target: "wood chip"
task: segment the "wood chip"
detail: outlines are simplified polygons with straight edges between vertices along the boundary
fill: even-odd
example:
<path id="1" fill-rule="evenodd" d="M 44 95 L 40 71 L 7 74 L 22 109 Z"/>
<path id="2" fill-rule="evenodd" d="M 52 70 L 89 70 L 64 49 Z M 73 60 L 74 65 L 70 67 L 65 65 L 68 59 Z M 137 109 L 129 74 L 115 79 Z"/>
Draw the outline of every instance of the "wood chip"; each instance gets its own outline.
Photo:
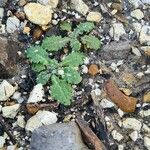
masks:
<path id="1" fill-rule="evenodd" d="M 112 101 L 123 111 L 126 112 L 134 112 L 136 107 L 137 99 L 132 97 L 129 97 L 123 94 L 116 85 L 114 81 L 113 80 L 110 80 L 106 81 L 105 87 L 107 94 L 107 95 L 110 99 Z"/>
<path id="2" fill-rule="evenodd" d="M 88 122 L 86 122 L 80 117 L 79 116 L 76 120 L 76 122 L 78 125 L 83 135 L 85 140 L 89 146 L 92 146 L 92 149 L 95 150 L 106 150 L 105 146 L 104 145 L 95 134 L 89 127 L 87 123 Z"/>

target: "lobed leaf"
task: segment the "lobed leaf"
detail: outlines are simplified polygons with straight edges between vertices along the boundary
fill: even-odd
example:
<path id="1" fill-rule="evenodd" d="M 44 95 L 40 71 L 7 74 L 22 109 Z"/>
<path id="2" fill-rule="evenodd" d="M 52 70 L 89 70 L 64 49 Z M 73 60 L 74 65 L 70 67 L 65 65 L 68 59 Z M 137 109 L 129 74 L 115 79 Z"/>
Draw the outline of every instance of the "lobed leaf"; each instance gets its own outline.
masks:
<path id="1" fill-rule="evenodd" d="M 66 31 L 70 32 L 72 28 L 71 24 L 67 22 L 63 22 L 60 26 L 61 29 Z"/>
<path id="2" fill-rule="evenodd" d="M 78 71 L 71 67 L 65 67 L 64 70 L 64 74 L 63 79 L 67 81 L 69 83 L 73 84 L 77 84 L 81 82 L 82 78 L 80 75 L 80 73 Z"/>
<path id="3" fill-rule="evenodd" d="M 77 39 L 73 39 L 70 41 L 70 45 L 72 49 L 72 51 L 79 51 L 81 48 L 81 44 Z"/>
<path id="4" fill-rule="evenodd" d="M 65 58 L 61 63 L 62 66 L 66 66 L 77 67 L 82 64 L 83 64 L 84 55 L 81 53 L 77 52 L 73 52 L 71 53 L 67 56 Z"/>
<path id="5" fill-rule="evenodd" d="M 46 37 L 43 41 L 42 46 L 43 48 L 48 50 L 49 51 L 57 51 L 61 49 L 66 46 L 66 45 L 69 41 L 69 38 L 68 37 L 64 37 L 64 38 L 60 36 L 56 36 L 52 35 L 54 36 Z"/>
<path id="6" fill-rule="evenodd" d="M 101 41 L 97 38 L 94 36 L 90 35 L 86 35 L 81 38 L 82 41 L 87 47 L 88 48 L 92 49 L 97 50 L 101 47 Z"/>
<path id="7" fill-rule="evenodd" d="M 51 76 L 51 74 L 46 71 L 43 71 L 39 73 L 36 80 L 38 84 L 39 83 L 40 83 L 44 85 L 47 83 Z"/>
<path id="8" fill-rule="evenodd" d="M 44 65 L 47 65 L 48 63 L 49 57 L 48 59 L 48 54 L 42 47 L 38 46 L 33 46 L 27 49 L 27 58 L 29 58 L 32 63 L 40 63 Z"/>
<path id="9" fill-rule="evenodd" d="M 36 71 L 37 72 L 42 72 L 40 71 L 45 70 L 45 65 L 44 65 L 40 63 L 38 63 L 34 64 L 36 63 L 32 64 L 32 70 Z"/>
<path id="10" fill-rule="evenodd" d="M 65 105 L 70 105 L 73 94 L 73 90 L 70 84 L 69 84 L 65 81 L 58 78 L 57 76 L 53 75 L 51 78 L 52 82 L 51 91 L 51 96 L 55 99 L 61 103 Z"/>

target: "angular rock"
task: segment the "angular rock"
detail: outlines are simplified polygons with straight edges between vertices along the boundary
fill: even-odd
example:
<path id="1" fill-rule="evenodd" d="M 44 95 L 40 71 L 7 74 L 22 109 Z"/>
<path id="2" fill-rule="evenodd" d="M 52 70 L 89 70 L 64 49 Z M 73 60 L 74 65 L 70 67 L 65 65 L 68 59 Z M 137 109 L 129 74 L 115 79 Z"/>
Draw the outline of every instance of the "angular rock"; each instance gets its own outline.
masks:
<path id="1" fill-rule="evenodd" d="M 44 90 L 42 84 L 36 84 L 38 85 L 34 86 L 33 90 L 32 90 L 28 99 L 28 103 L 36 103 L 44 100 L 43 96 L 44 98 Z"/>
<path id="2" fill-rule="evenodd" d="M 130 51 L 132 46 L 131 45 L 129 41 L 120 41 L 118 42 L 112 42 L 107 45 L 105 45 L 102 49 L 100 53 L 101 57 L 105 60 L 119 59 L 122 60 L 120 59 L 125 59 L 128 55 Z"/>
<path id="3" fill-rule="evenodd" d="M 113 37 L 115 41 L 119 41 L 120 37 L 125 34 L 126 34 L 124 27 L 122 23 L 114 23 L 111 28 L 110 30 L 110 34 L 112 38 Z"/>
<path id="4" fill-rule="evenodd" d="M 138 131 L 140 131 L 142 126 L 142 123 L 138 120 L 134 118 L 126 118 L 123 122 L 123 127 L 127 129 L 132 129 Z"/>
<path id="5" fill-rule="evenodd" d="M 15 87 L 14 87 L 9 83 L 5 80 L 3 80 L 3 81 L 0 85 L 0 101 L 4 101 L 8 100 L 11 95 L 13 95 L 13 94 L 15 91 Z"/>
<path id="6" fill-rule="evenodd" d="M 81 0 L 71 0 L 71 8 L 74 9 L 80 13 L 84 15 L 86 15 L 89 10 L 89 7 Z"/>
<path id="7" fill-rule="evenodd" d="M 120 133 L 115 130 L 114 129 L 111 133 L 112 137 L 119 142 L 120 141 L 124 138 Z"/>
<path id="8" fill-rule="evenodd" d="M 101 13 L 97 12 L 89 12 L 89 14 L 87 16 L 87 21 L 98 22 L 100 22 L 102 18 L 102 17 Z"/>
<path id="9" fill-rule="evenodd" d="M 150 30 L 150 26 L 145 26 L 147 25 L 143 26 L 141 30 L 139 39 L 140 43 L 146 45 L 150 45 L 150 33 L 149 35 Z"/>
<path id="10" fill-rule="evenodd" d="M 138 138 L 138 132 L 136 131 L 134 131 L 129 135 L 131 139 L 135 142 Z"/>
<path id="11" fill-rule="evenodd" d="M 0 77 L 1 79 L 5 79 L 13 76 L 16 74 L 17 74 L 18 70 L 17 63 L 18 59 L 17 61 L 17 51 L 21 49 L 21 45 L 16 39 L 8 38 L 1 36 L 0 37 Z"/>
<path id="12" fill-rule="evenodd" d="M 20 25 L 20 21 L 19 20 L 16 16 L 11 16 L 13 17 L 9 17 L 7 20 L 6 25 L 6 29 L 8 33 L 13 33 L 18 30 L 19 30 Z"/>
<path id="13" fill-rule="evenodd" d="M 88 149 L 84 144 L 82 140 L 80 131 L 77 126 L 74 122 L 69 122 L 71 123 L 53 124 L 48 126 L 44 126 L 39 128 L 34 131 L 32 135 L 31 140 L 30 150 L 67 150 L 88 150 Z"/>
<path id="14" fill-rule="evenodd" d="M 131 16 L 139 20 L 143 18 L 144 18 L 144 16 L 143 12 L 139 9 L 135 9 L 135 10 L 131 12 Z"/>
<path id="15" fill-rule="evenodd" d="M 131 97 L 129 97 L 123 94 L 116 85 L 114 81 L 112 80 L 108 80 L 105 85 L 105 87 L 107 94 L 111 101 L 113 101 L 122 111 L 127 112 L 134 112 L 136 107 L 137 100 L 135 98 Z"/>
<path id="16" fill-rule="evenodd" d="M 37 24 L 42 26 L 46 25 L 51 22 L 52 16 L 52 11 L 50 7 L 51 6 L 45 6 L 38 3 L 28 3 L 28 4 L 24 6 L 24 11 L 27 17 L 32 23 Z"/>
<path id="17" fill-rule="evenodd" d="M 39 3 L 46 6 L 47 5 L 48 5 L 52 8 L 56 8 L 59 2 L 59 0 L 38 0 Z"/>
<path id="18" fill-rule="evenodd" d="M 17 114 L 19 110 L 20 106 L 19 104 L 17 104 L 10 106 L 6 106 L 2 108 L 2 113 L 3 117 L 8 118 L 14 119 Z"/>
<path id="19" fill-rule="evenodd" d="M 150 102 L 150 90 L 149 92 L 145 94 L 143 98 L 143 102 L 148 103 L 146 102 Z"/>
<path id="20" fill-rule="evenodd" d="M 35 114 L 37 115 L 35 115 L 28 120 L 26 125 L 25 129 L 32 132 L 39 127 L 41 127 L 43 125 L 49 125 L 57 122 L 57 118 L 56 113 L 51 112 L 47 111 L 39 111 Z"/>

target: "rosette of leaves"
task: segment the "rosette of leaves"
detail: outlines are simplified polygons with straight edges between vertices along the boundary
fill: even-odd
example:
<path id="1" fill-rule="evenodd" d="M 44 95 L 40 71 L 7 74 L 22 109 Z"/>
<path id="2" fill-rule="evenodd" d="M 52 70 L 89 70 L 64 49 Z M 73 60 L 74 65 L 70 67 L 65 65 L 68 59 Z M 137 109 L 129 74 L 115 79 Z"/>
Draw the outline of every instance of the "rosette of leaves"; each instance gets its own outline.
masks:
<path id="1" fill-rule="evenodd" d="M 46 50 L 39 46 L 33 46 L 28 49 L 27 50 L 27 56 L 30 61 L 32 64 L 32 69 L 37 72 L 37 80 L 36 78 L 37 83 L 40 83 L 44 85 L 48 83 L 50 83 L 52 84 L 50 90 L 51 96 L 56 100 L 65 105 L 70 105 L 72 98 L 73 94 L 73 90 L 72 85 L 80 83 L 82 79 L 78 70 L 79 64 L 80 66 L 83 62 L 84 56 L 82 53 L 78 52 L 73 52 L 68 55 L 60 62 L 54 59 L 50 59 Z"/>
<path id="2" fill-rule="evenodd" d="M 60 26 L 61 29 L 67 32 L 68 32 L 67 37 L 55 36 L 55 35 L 48 37 L 43 40 L 42 46 L 43 48 L 48 50 L 49 51 L 57 51 L 63 48 L 68 44 L 72 49 L 72 51 L 79 51 L 81 48 L 82 43 L 84 45 L 89 49 L 96 50 L 100 49 L 101 45 L 101 41 L 96 37 L 92 35 L 89 35 L 89 32 L 93 30 L 95 27 L 95 25 L 91 22 L 80 23 L 75 29 L 72 29 L 72 27 L 71 23 L 65 22 L 63 22 Z"/>

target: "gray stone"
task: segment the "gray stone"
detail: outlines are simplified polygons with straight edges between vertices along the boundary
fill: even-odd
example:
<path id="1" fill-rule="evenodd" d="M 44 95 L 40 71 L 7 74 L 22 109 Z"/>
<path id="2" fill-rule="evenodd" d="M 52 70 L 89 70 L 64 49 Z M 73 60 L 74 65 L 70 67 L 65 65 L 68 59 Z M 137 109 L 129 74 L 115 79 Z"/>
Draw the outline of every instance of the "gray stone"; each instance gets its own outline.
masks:
<path id="1" fill-rule="evenodd" d="M 36 1 L 43 5 L 48 5 L 52 8 L 56 8 L 59 2 L 59 0 L 38 0 Z"/>
<path id="2" fill-rule="evenodd" d="M 21 46 L 17 40 L 0 36 L 0 78 L 5 79 L 13 76 L 18 72 L 17 61 L 18 61 L 17 58 L 17 51 L 21 49 Z"/>
<path id="3" fill-rule="evenodd" d="M 74 122 L 69 122 L 71 123 L 53 124 L 48 126 L 44 126 L 39 128 L 34 131 L 32 135 L 31 140 L 30 150 L 88 150 L 88 149 L 84 144 L 81 138 L 81 134 L 80 131 L 77 126 Z"/>
<path id="4" fill-rule="evenodd" d="M 132 46 L 131 45 L 129 41 L 123 41 L 115 42 L 116 41 L 109 43 L 110 44 L 104 46 L 100 52 L 101 55 L 104 60 L 119 59 L 125 59 L 128 55 L 130 51 Z"/>
<path id="5" fill-rule="evenodd" d="M 0 8 L 0 19 L 2 19 L 4 14 L 4 8 Z"/>
<path id="6" fill-rule="evenodd" d="M 7 1 L 8 0 L 0 0 L 0 7 L 4 7 L 6 5 Z"/>
<path id="7" fill-rule="evenodd" d="M 140 0 L 145 4 L 150 4 L 150 0 Z"/>
<path id="8" fill-rule="evenodd" d="M 7 20 L 6 25 L 6 29 L 8 33 L 13 33 L 18 30 L 19 30 L 20 24 L 20 23 L 19 19 L 15 16 L 11 17 L 10 16 Z"/>

